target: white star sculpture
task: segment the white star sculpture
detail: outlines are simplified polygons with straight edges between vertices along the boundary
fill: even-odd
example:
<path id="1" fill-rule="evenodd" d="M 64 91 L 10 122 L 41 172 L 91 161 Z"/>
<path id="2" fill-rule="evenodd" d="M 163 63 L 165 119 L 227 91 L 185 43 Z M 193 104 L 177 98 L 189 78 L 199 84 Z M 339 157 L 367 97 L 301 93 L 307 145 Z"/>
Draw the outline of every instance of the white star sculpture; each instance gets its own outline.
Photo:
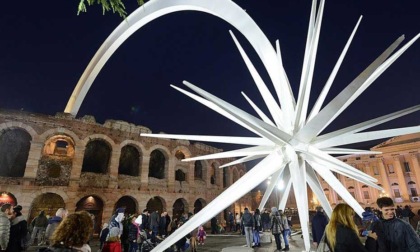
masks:
<path id="1" fill-rule="evenodd" d="M 277 98 L 272 95 L 232 32 L 230 32 L 268 108 L 270 115 L 265 114 L 244 94 L 245 99 L 251 104 L 259 118 L 252 115 L 224 101 L 186 81 L 182 82 L 198 95 L 171 85 L 174 88 L 254 133 L 256 137 L 171 135 L 167 134 L 141 134 L 146 137 L 178 139 L 248 145 L 252 147 L 187 159 L 183 161 L 240 157 L 235 161 L 221 166 L 221 168 L 239 163 L 262 158 L 259 163 L 156 247 L 153 251 L 162 251 L 223 210 L 271 176 L 275 182 L 283 180 L 286 185 L 278 208 L 284 208 L 292 183 L 297 204 L 306 250 L 310 250 L 307 183 L 329 216 L 332 210 L 320 184 L 316 174 L 323 178 L 359 215 L 363 212 L 362 208 L 335 176 L 333 171 L 380 190 L 375 179 L 329 155 L 332 154 L 363 154 L 377 152 L 335 147 L 343 145 L 407 134 L 420 131 L 420 126 L 359 133 L 369 128 L 419 110 L 419 105 L 322 135 L 319 134 L 366 89 L 410 46 L 419 38 L 420 33 L 395 53 L 391 54 L 403 40 L 403 36 L 399 38 L 376 59 L 340 93 L 321 109 L 328 92 L 347 51 L 361 19 L 357 23 L 318 99 L 308 115 L 308 106 L 325 0 L 321 0 L 317 9 L 317 0 L 313 0 L 312 5 L 299 92 L 296 102 L 292 93 L 289 81 L 284 70 L 278 40 L 275 51 L 264 34 L 246 12 L 230 0 L 179 0 L 175 1 L 151 0 L 134 12 L 118 26 L 102 45 L 91 61 L 81 78 L 68 102 L 65 112 L 76 114 L 93 81 L 103 66 L 116 49 L 135 31 L 152 20 L 174 11 L 191 10 L 206 12 L 224 19 L 238 29 L 249 41 L 263 62 L 274 86 Z M 267 189 L 260 205 L 262 210 L 276 183 L 271 183 Z"/>

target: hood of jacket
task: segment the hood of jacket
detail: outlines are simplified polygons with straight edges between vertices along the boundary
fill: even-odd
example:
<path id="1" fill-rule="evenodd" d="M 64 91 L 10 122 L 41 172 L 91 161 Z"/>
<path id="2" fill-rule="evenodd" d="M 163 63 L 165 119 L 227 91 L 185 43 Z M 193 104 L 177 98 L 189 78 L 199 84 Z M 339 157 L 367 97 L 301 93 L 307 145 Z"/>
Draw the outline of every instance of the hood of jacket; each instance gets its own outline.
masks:
<path id="1" fill-rule="evenodd" d="M 15 225 L 19 223 L 20 222 L 25 220 L 24 216 L 21 215 L 15 218 L 11 221 L 11 225 Z"/>
<path id="2" fill-rule="evenodd" d="M 48 222 L 48 224 L 57 223 L 61 222 L 62 220 L 62 218 L 58 216 L 53 216 L 55 217 L 50 218 Z"/>

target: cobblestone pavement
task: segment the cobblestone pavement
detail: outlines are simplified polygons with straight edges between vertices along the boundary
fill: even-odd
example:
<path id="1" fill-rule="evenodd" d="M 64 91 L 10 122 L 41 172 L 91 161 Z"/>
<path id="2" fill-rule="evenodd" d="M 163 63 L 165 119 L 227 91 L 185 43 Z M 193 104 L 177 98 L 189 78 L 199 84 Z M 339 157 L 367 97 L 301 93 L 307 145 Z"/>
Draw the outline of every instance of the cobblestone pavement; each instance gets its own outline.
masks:
<path id="1" fill-rule="evenodd" d="M 217 235 L 208 235 L 204 245 L 199 245 L 197 251 L 200 252 L 220 252 L 223 248 L 232 247 L 238 247 L 235 251 L 249 251 L 245 246 L 246 242 L 245 240 L 245 236 L 237 234 L 231 234 L 227 234 Z M 290 242 L 290 251 L 296 252 L 304 251 L 303 241 L 299 233 L 291 237 L 293 238 Z M 273 238 L 271 243 L 261 243 L 261 247 L 255 248 L 254 247 L 254 251 L 259 252 L 272 252 L 276 251 L 275 243 Z M 99 243 L 96 239 L 90 243 L 93 252 L 97 252 L 99 248 Z M 28 251 L 36 251 L 40 247 L 35 246 L 28 248 Z M 284 249 L 284 244 L 282 240 L 282 245 Z M 269 232 L 264 234 L 270 234 Z M 240 247 L 244 249 L 239 248 Z"/>

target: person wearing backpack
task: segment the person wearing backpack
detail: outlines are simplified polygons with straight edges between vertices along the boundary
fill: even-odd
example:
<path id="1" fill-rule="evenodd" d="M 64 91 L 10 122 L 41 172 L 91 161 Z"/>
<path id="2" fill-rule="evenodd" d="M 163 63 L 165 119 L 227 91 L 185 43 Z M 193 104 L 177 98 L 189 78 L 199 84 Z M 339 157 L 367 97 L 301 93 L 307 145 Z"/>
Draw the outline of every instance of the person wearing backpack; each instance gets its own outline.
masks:
<path id="1" fill-rule="evenodd" d="M 252 247 L 253 235 L 253 229 L 255 225 L 255 222 L 253 216 L 249 211 L 248 208 L 244 208 L 244 213 L 242 217 L 242 223 L 244 227 L 246 239 L 247 247 L 251 248 Z"/>

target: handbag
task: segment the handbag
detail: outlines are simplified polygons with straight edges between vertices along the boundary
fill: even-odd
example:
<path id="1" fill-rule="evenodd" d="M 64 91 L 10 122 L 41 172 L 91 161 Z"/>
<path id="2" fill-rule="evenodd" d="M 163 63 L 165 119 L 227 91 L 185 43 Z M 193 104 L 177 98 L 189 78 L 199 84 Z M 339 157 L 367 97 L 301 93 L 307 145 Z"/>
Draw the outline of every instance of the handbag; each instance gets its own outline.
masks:
<path id="1" fill-rule="evenodd" d="M 324 233 L 318 245 L 316 252 L 329 252 L 331 251 L 327 242 L 325 232 Z"/>

